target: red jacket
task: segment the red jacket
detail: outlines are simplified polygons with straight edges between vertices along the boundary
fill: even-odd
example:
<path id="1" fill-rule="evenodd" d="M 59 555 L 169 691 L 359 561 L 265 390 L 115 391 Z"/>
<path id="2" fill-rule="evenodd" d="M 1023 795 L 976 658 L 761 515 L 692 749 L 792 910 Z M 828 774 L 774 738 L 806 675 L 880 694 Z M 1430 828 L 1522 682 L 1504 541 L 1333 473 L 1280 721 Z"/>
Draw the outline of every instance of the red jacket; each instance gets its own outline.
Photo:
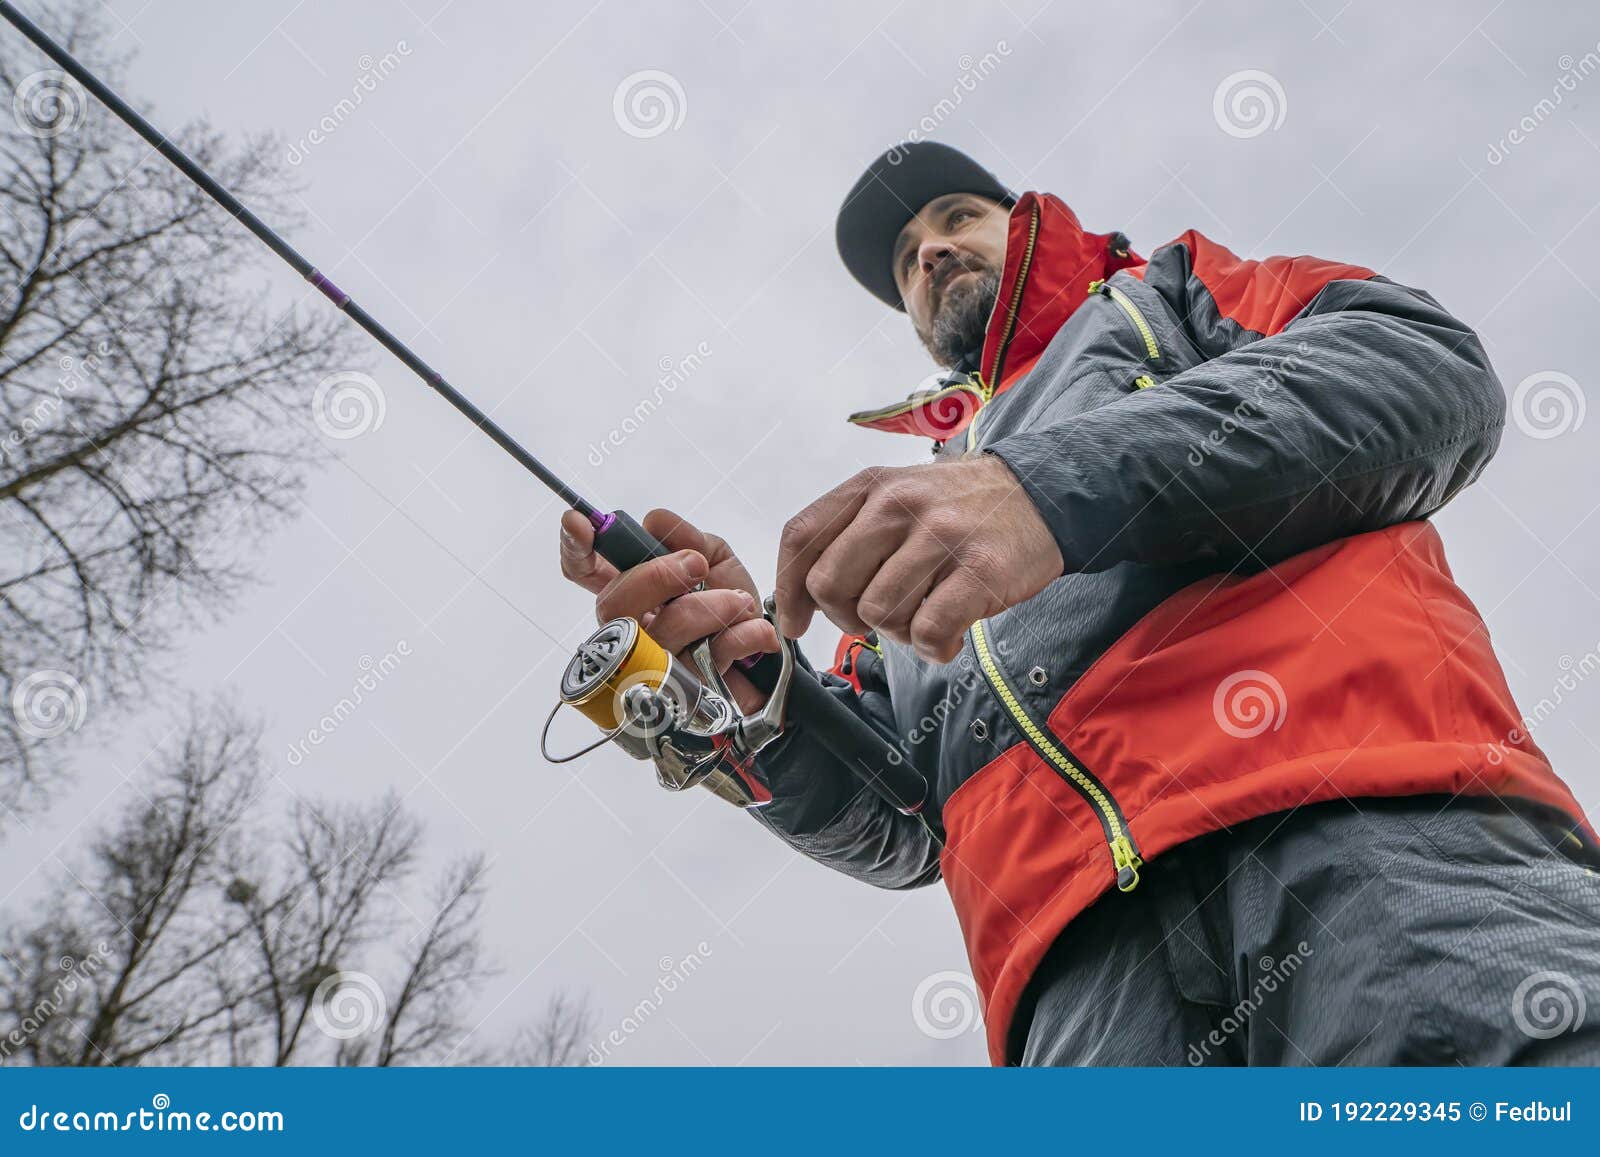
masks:
<path id="1" fill-rule="evenodd" d="M 877 801 L 798 732 L 760 760 L 776 799 L 760 818 L 810 857 L 886 888 L 946 881 L 963 929 L 996 1063 L 1005 1063 L 1009 1023 L 1038 960 L 1078 913 L 1107 890 L 1136 888 L 1142 863 L 1199 834 L 1320 800 L 1429 793 L 1511 795 L 1558 807 L 1592 840 L 1577 803 L 1528 736 L 1476 608 L 1454 582 L 1429 515 L 1480 473 L 1499 441 L 1505 398 L 1474 334 L 1427 296 L 1360 268 L 1306 257 L 1243 260 L 1192 230 L 1142 261 L 1119 235 L 1088 234 L 1059 199 L 1028 193 L 1014 208 L 1000 294 L 978 369 L 932 394 L 855 417 L 858 424 L 934 437 L 945 456 L 992 452 L 1008 463 L 1052 529 L 1066 564 L 1063 576 L 1033 599 L 973 626 L 956 663 L 926 664 L 906 648 L 852 649 L 848 677 L 834 678 L 835 691 L 900 745 L 934 785 L 933 833 Z"/>

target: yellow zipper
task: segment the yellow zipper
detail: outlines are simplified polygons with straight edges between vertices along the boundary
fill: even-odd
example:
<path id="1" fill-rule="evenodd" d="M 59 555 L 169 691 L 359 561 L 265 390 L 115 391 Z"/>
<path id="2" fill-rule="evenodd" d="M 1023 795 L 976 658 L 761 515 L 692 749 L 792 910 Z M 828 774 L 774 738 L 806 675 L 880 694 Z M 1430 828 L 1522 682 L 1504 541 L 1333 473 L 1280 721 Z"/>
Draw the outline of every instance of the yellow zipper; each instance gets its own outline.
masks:
<path id="1" fill-rule="evenodd" d="M 1001 371 L 1006 353 L 1013 336 L 1019 308 L 1035 249 L 1040 223 L 1040 213 L 1036 208 L 1031 211 L 1028 238 L 1019 266 L 1016 282 L 1010 302 L 1004 328 L 988 378 L 989 389 L 997 388 L 1001 380 Z"/>
<path id="2" fill-rule="evenodd" d="M 1013 336 L 1022 297 L 1035 251 L 1040 223 L 1040 214 L 1035 208 L 1030 215 L 1028 238 L 1019 265 L 1015 284 L 1007 310 L 1004 326 L 990 373 L 986 380 L 981 370 L 973 377 L 981 392 L 979 410 L 973 416 L 965 433 L 964 448 L 968 453 L 976 449 L 978 424 L 982 409 L 993 397 L 1000 381 L 1004 360 Z"/>
<path id="3" fill-rule="evenodd" d="M 983 409 L 994 396 L 994 389 L 983 377 L 981 373 L 972 374 L 972 379 L 980 391 L 979 405 L 968 424 L 964 437 L 964 450 L 969 453 L 976 449 L 977 433 Z"/>
<path id="4" fill-rule="evenodd" d="M 969 629 L 980 664 L 988 682 L 1032 747 L 1093 805 L 1099 813 L 1116 870 L 1117 887 L 1124 892 L 1132 891 L 1139 882 L 1139 869 L 1143 862 L 1127 828 L 1120 809 L 1099 782 L 1081 768 L 1058 747 L 1047 732 L 1035 723 L 1015 695 L 989 650 L 984 622 L 980 620 Z"/>
<path id="5" fill-rule="evenodd" d="M 1160 349 L 1151 326 L 1137 306 L 1127 294 L 1105 280 L 1096 280 L 1089 285 L 1089 293 L 1102 293 L 1116 302 L 1132 322 L 1144 344 L 1147 358 L 1154 360 L 1161 358 Z"/>

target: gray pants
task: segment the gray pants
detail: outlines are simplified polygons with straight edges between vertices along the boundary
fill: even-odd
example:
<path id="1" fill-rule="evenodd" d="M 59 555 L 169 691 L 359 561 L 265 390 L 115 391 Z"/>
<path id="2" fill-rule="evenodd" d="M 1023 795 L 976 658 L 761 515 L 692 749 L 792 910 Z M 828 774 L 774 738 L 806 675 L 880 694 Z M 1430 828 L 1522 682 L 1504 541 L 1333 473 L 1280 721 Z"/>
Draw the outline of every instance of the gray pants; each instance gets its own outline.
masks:
<path id="1" fill-rule="evenodd" d="M 1570 822 L 1552 811 L 1495 800 L 1422 796 L 1326 803 L 1252 821 L 1171 850 L 1148 865 L 1135 892 L 1106 894 L 1074 921 L 1052 947 L 1030 985 L 1013 1029 L 1011 1057 L 1027 1065 L 1193 1065 L 1600 1064 L 1600 858 L 1569 833 Z"/>

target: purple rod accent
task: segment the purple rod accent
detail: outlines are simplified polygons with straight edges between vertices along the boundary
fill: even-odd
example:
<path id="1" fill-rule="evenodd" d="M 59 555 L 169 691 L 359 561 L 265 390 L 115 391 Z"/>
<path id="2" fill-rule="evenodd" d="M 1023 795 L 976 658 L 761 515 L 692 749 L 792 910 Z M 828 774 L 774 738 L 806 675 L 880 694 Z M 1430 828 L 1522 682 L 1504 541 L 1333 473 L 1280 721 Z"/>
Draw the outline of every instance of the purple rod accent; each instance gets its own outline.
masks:
<path id="1" fill-rule="evenodd" d="M 597 535 L 603 533 L 611 527 L 616 520 L 616 514 L 594 511 L 588 517 Z"/>
<path id="2" fill-rule="evenodd" d="M 319 271 L 314 269 L 309 279 L 313 285 L 338 306 L 342 309 L 350 300 L 349 296 L 342 291 L 330 280 Z"/>

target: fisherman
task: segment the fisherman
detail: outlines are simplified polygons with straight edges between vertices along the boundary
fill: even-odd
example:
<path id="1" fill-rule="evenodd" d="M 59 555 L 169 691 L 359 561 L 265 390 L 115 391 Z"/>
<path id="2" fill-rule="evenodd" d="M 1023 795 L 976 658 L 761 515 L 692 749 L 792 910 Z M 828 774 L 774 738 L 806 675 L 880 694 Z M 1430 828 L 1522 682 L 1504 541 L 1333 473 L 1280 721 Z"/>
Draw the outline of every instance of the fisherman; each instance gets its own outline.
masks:
<path id="1" fill-rule="evenodd" d="M 778 624 L 798 638 L 819 609 L 846 633 L 825 683 L 935 785 L 923 817 L 903 816 L 866 789 L 795 724 L 756 760 L 773 802 L 751 813 L 808 858 L 891 890 L 946 882 L 983 1000 L 990 1057 L 996 1064 L 1600 1064 L 1600 947 L 1600 846 L 1578 803 L 1527 733 L 1477 611 L 1453 580 L 1430 516 L 1482 472 L 1500 441 L 1505 397 L 1476 335 L 1429 296 L 1355 265 L 1306 257 L 1242 258 L 1194 230 L 1141 256 L 1121 232 L 1090 233 L 1057 197 L 1014 192 L 962 152 L 926 141 L 889 149 L 854 184 L 837 218 L 837 244 L 848 272 L 887 307 L 904 312 L 942 374 L 936 388 L 852 418 L 860 426 L 932 439 L 931 464 L 866 470 L 818 498 L 784 527 L 777 565 Z M 562 571 L 597 596 L 598 617 L 635 616 L 673 653 L 705 637 L 744 710 L 763 700 L 730 664 L 779 646 L 747 571 L 724 540 L 659 509 L 644 524 L 674 552 L 621 575 L 593 552 L 591 522 L 571 511 L 562 518 Z"/>

